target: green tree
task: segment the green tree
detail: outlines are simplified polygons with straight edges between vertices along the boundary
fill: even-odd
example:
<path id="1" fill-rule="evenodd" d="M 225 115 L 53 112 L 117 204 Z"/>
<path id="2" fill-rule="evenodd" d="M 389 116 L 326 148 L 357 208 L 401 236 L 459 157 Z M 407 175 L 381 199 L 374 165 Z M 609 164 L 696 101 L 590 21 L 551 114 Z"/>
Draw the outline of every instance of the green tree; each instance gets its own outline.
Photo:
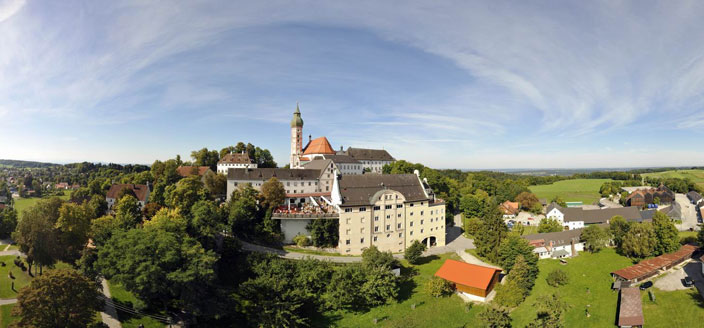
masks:
<path id="1" fill-rule="evenodd" d="M 497 206 L 493 205 L 487 215 L 483 220 L 481 228 L 475 237 L 474 241 L 478 254 L 495 263 L 498 259 L 498 250 L 501 243 L 508 233 L 508 229 L 503 220 L 502 215 Z"/>
<path id="2" fill-rule="evenodd" d="M 637 258 L 644 258 L 653 255 L 657 246 L 657 237 L 651 223 L 647 222 L 632 224 L 629 230 L 623 238 L 621 250 L 624 255 Z"/>
<path id="3" fill-rule="evenodd" d="M 405 250 L 404 257 L 409 263 L 414 264 L 418 264 L 421 257 L 426 248 L 426 245 L 415 239 L 412 244 Z"/>
<path id="4" fill-rule="evenodd" d="M 658 211 L 654 215 L 652 223 L 657 242 L 654 250 L 656 255 L 666 254 L 677 251 L 680 247 L 679 240 L 678 230 L 667 215 Z"/>
<path id="5" fill-rule="evenodd" d="M 18 222 L 17 217 L 17 211 L 13 208 L 5 208 L 0 210 L 0 238 L 6 238 L 10 236 L 13 231 L 15 231 Z"/>
<path id="6" fill-rule="evenodd" d="M 226 196 L 227 182 L 227 177 L 223 174 L 219 174 L 212 171 L 206 171 L 203 178 L 205 187 L 210 195 L 217 197 L 221 197 Z"/>
<path id="7" fill-rule="evenodd" d="M 360 293 L 364 295 L 366 307 L 373 306 L 377 306 L 390 303 L 398 297 L 399 287 L 399 283 L 398 279 L 388 268 L 381 266 L 376 266 L 366 270 L 366 280 L 360 289 Z"/>
<path id="8" fill-rule="evenodd" d="M 360 265 L 346 265 L 339 268 L 335 271 L 332 277 L 325 296 L 328 306 L 334 309 L 359 309 L 364 307 L 365 299 L 363 293 L 355 292 L 366 282 L 366 274 Z"/>
<path id="9" fill-rule="evenodd" d="M 609 222 L 609 230 L 611 234 L 614 245 L 618 248 L 622 247 L 623 239 L 629 230 L 630 230 L 631 224 L 625 220 L 622 216 L 618 215 L 611 218 Z"/>
<path id="10" fill-rule="evenodd" d="M 564 327 L 563 316 L 564 313 L 569 307 L 567 303 L 561 300 L 558 294 L 554 294 L 550 295 L 543 295 L 538 297 L 533 305 L 537 310 L 536 318 L 526 327 L 530 328 L 560 328 Z"/>
<path id="11" fill-rule="evenodd" d="M 149 220 L 163 207 L 159 204 L 154 202 L 148 202 L 142 209 L 142 213 L 143 217 L 147 220 Z"/>
<path id="12" fill-rule="evenodd" d="M 104 196 L 100 195 L 92 195 L 90 199 L 87 202 L 83 203 L 86 208 L 89 212 L 91 220 L 100 217 L 106 213 L 108 204 Z"/>
<path id="13" fill-rule="evenodd" d="M 532 289 L 539 272 L 537 261 L 533 262 L 537 256 L 534 254 L 526 258 L 522 255 L 518 255 L 516 258 L 512 269 L 508 276 L 510 280 L 514 280 L 522 289 L 527 297 L 528 292 Z"/>
<path id="14" fill-rule="evenodd" d="M 189 224 L 189 229 L 192 231 L 191 236 L 197 236 L 200 241 L 200 239 L 214 240 L 215 236 L 226 227 L 226 223 L 220 210 L 214 202 L 205 200 L 201 200 L 193 205 L 191 212 L 191 218 Z"/>
<path id="15" fill-rule="evenodd" d="M 204 250 L 196 240 L 183 234 L 162 229 L 137 229 L 126 231 L 117 231 L 104 246 L 99 248 L 96 267 L 107 279 L 114 279 L 139 298 L 141 307 L 147 304 L 166 306 L 184 305 L 181 307 L 198 314 L 199 295 L 210 287 L 215 277 L 213 268 L 217 258 L 213 252 Z"/>
<path id="16" fill-rule="evenodd" d="M 80 258 L 82 250 L 84 249 L 88 242 L 90 226 L 92 214 L 88 208 L 70 203 L 65 203 L 59 210 L 60 214 L 55 226 L 58 231 L 57 235 L 59 240 L 60 250 L 62 259 L 69 262 L 73 262 Z"/>
<path id="17" fill-rule="evenodd" d="M 455 290 L 454 284 L 446 280 L 436 276 L 432 276 L 426 283 L 426 292 L 430 295 L 434 297 L 441 297 L 448 296 L 453 294 Z"/>
<path id="18" fill-rule="evenodd" d="M 12 238 L 18 245 L 20 250 L 27 255 L 27 260 L 30 266 L 30 271 L 33 263 L 39 264 L 40 271 L 43 266 L 51 265 L 56 261 L 57 253 L 60 248 L 57 242 L 56 232 L 54 226 L 58 220 L 59 210 L 62 203 L 57 197 L 56 200 L 52 199 L 39 201 L 33 206 L 25 210 L 22 214 L 22 218 L 18 223 L 16 231 L 12 234 Z"/>
<path id="19" fill-rule="evenodd" d="M 336 219 L 317 219 L 312 221 L 305 227 L 311 233 L 311 240 L 314 246 L 319 247 L 333 247 L 337 246 L 339 239 L 339 221 Z"/>
<path id="20" fill-rule="evenodd" d="M 232 194 L 228 206 L 228 220 L 233 233 L 237 235 L 249 236 L 253 235 L 258 213 L 257 198 L 257 192 L 248 184 L 238 187 Z M 314 222 L 318 220 L 313 220 Z"/>
<path id="21" fill-rule="evenodd" d="M 506 238 L 504 239 L 499 247 L 498 254 L 498 264 L 508 273 L 510 273 L 515 263 L 519 256 L 522 256 L 525 261 L 536 270 L 530 274 L 533 275 L 537 275 L 537 267 L 538 257 L 533 251 L 534 247 L 525 239 L 517 235 L 511 234 Z"/>
<path id="22" fill-rule="evenodd" d="M 215 150 L 209 151 L 208 148 L 203 148 L 199 150 L 191 152 L 191 157 L 193 160 L 193 166 L 207 166 L 211 168 L 214 172 L 217 168 L 217 163 L 220 159 L 219 152 Z"/>
<path id="23" fill-rule="evenodd" d="M 103 301 L 99 298 L 102 294 L 95 283 L 75 270 L 69 269 L 58 269 L 48 271 L 45 275 L 35 278 L 28 287 L 20 289 L 17 298 L 17 304 L 13 309 L 12 314 L 20 319 L 15 323 L 18 327 L 87 327 L 95 318 L 96 313 L 102 309 Z"/>
<path id="24" fill-rule="evenodd" d="M 138 201 L 134 196 L 126 195 L 119 199 L 115 208 L 116 217 L 121 227 L 125 229 L 129 229 L 134 227 L 142 222 L 142 214 L 139 205 Z"/>
<path id="25" fill-rule="evenodd" d="M 697 240 L 700 246 L 704 246 L 704 228 L 699 227 L 701 228 L 697 234 Z"/>
<path id="26" fill-rule="evenodd" d="M 119 221 L 114 217 L 110 215 L 106 215 L 96 219 L 91 222 L 89 234 L 95 246 L 99 247 L 105 244 L 111 237 L 113 233 L 122 228 Z"/>
<path id="27" fill-rule="evenodd" d="M 193 205 L 198 201 L 208 199 L 209 195 L 207 189 L 205 189 L 204 185 L 199 176 L 189 176 L 189 177 L 182 179 L 175 184 L 167 187 L 165 194 L 165 202 L 168 207 L 177 208 L 185 215 L 189 213 Z"/>
<path id="28" fill-rule="evenodd" d="M 262 206 L 266 208 L 274 208 L 284 203 L 286 197 L 286 193 L 285 189 L 283 185 L 276 177 L 272 177 L 261 185 L 260 195 L 262 200 Z"/>
<path id="29" fill-rule="evenodd" d="M 469 235 L 471 237 L 475 236 L 481 229 L 481 226 L 483 223 L 481 219 L 474 217 L 470 218 L 465 220 L 465 233 Z"/>
<path id="30" fill-rule="evenodd" d="M 590 225 L 582 230 L 580 237 L 581 241 L 585 242 L 585 248 L 592 252 L 597 252 L 603 248 L 608 240 L 608 233 L 603 229 L 597 225 Z"/>
<path id="31" fill-rule="evenodd" d="M 494 306 L 487 306 L 479 313 L 478 318 L 483 322 L 483 327 L 490 328 L 512 328 L 512 320 L 509 314 L 509 311 L 503 308 L 498 307 Z"/>
<path id="32" fill-rule="evenodd" d="M 538 233 L 542 233 L 555 232 L 563 231 L 564 229 L 560 222 L 554 219 L 550 219 L 544 218 L 542 220 L 541 218 L 538 228 Z"/>
<path id="33" fill-rule="evenodd" d="M 569 281 L 567 274 L 562 270 L 560 269 L 556 269 L 547 274 L 546 280 L 547 284 L 553 287 L 557 287 L 561 285 L 566 285 Z"/>
<path id="34" fill-rule="evenodd" d="M 532 210 L 535 206 L 536 204 L 540 205 L 540 202 L 536 195 L 530 192 L 522 192 L 516 196 L 515 201 L 520 203 L 521 208 L 525 210 Z"/>
<path id="35" fill-rule="evenodd" d="M 362 265 L 365 270 L 371 270 L 375 268 L 382 268 L 388 271 L 399 264 L 396 259 L 395 259 L 390 251 L 383 252 L 379 250 L 376 246 L 372 245 L 372 246 L 363 250 L 362 255 Z"/>
<path id="36" fill-rule="evenodd" d="M 490 201 L 487 193 L 480 190 L 472 194 L 466 194 L 461 197 L 459 206 L 461 211 L 466 218 L 476 217 L 483 218 L 490 212 L 489 205 Z"/>
<path id="37" fill-rule="evenodd" d="M 502 306 L 509 308 L 513 308 L 519 305 L 525 298 L 525 290 L 519 286 L 518 281 L 509 279 L 505 283 L 499 284 L 498 283 L 495 289 L 496 293 L 494 300 L 494 302 Z"/>

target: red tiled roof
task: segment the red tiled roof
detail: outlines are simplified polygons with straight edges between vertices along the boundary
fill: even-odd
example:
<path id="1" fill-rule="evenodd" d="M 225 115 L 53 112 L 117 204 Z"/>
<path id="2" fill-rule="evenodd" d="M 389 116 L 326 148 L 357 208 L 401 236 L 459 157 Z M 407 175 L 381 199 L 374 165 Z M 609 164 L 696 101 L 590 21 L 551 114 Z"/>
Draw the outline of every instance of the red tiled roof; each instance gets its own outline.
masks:
<path id="1" fill-rule="evenodd" d="M 326 137 L 320 137 L 309 141 L 309 142 L 304 149 L 304 155 L 317 154 L 328 154 L 332 155 L 336 154 Z"/>
<path id="2" fill-rule="evenodd" d="M 638 287 L 629 287 L 620 289 L 620 299 L 619 312 L 618 325 L 622 327 L 625 326 L 642 326 L 644 323 L 642 308 L 642 301 L 640 292 Z"/>
<path id="3" fill-rule="evenodd" d="M 209 168 L 208 166 L 197 166 L 199 167 L 191 166 L 181 166 L 177 168 L 177 172 L 180 176 L 185 177 L 191 176 L 194 172 L 194 168 L 197 168 L 197 175 L 202 177 Z"/>
<path id="4" fill-rule="evenodd" d="M 501 204 L 501 208 L 505 215 L 506 214 L 517 214 L 519 210 L 519 204 L 520 203 L 516 202 L 505 201 L 505 202 Z"/>
<path id="5" fill-rule="evenodd" d="M 673 253 L 664 254 L 654 258 L 642 261 L 632 266 L 612 272 L 613 274 L 628 280 L 644 277 L 649 275 L 664 267 L 669 266 L 682 261 L 688 257 L 691 257 L 693 253 L 697 250 L 697 247 L 693 245 L 683 245 L 679 250 Z"/>
<path id="6" fill-rule="evenodd" d="M 124 184 L 113 184 L 107 193 L 107 198 L 111 198 L 116 199 L 121 191 L 126 188 L 130 188 L 136 195 L 138 200 L 142 201 L 146 201 L 146 199 L 148 192 L 148 188 L 146 185 Z"/>
<path id="7" fill-rule="evenodd" d="M 434 275 L 457 284 L 478 288 L 486 290 L 491 282 L 496 272 L 503 271 L 500 269 L 486 267 L 448 259 Z"/>

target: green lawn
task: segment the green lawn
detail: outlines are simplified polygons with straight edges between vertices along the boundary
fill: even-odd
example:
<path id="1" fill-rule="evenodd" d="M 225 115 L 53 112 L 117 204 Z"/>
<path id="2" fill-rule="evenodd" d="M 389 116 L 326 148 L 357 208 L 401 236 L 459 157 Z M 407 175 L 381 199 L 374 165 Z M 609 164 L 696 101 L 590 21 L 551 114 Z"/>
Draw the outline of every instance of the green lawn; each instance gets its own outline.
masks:
<path id="1" fill-rule="evenodd" d="M 118 316 L 123 328 L 135 328 L 142 324 L 148 328 L 165 327 L 165 324 L 147 316 L 132 315 L 118 310 Z M 107 281 L 108 283 L 113 301 L 122 305 L 130 307 L 138 300 L 133 294 L 126 290 L 124 288 L 121 284 Z"/>
<path id="2" fill-rule="evenodd" d="M 534 304 L 538 296 L 545 295 L 558 291 L 563 301 L 570 305 L 565 315 L 565 322 L 569 323 L 568 327 L 613 327 L 615 323 L 618 297 L 617 293 L 611 290 L 612 279 L 609 273 L 633 264 L 628 258 L 619 255 L 612 249 L 605 249 L 598 253 L 592 254 L 585 252 L 574 258 L 567 259 L 568 265 L 561 265 L 558 260 L 546 259 L 539 261 L 540 272 L 533 290 L 528 298 L 517 308 L 512 313 L 513 327 L 523 327 L 535 318 Z M 556 288 L 547 285 L 545 279 L 548 273 L 557 268 L 564 270 L 570 280 L 567 285 Z M 584 312 L 589 304 L 589 310 L 591 317 L 587 318 Z"/>
<path id="3" fill-rule="evenodd" d="M 11 315 L 12 308 L 16 305 L 12 304 L 8 304 L 0 306 L 0 328 L 5 328 L 18 319 L 18 318 Z"/>
<path id="4" fill-rule="evenodd" d="M 37 203 L 38 199 L 39 200 L 43 198 L 31 197 L 33 198 L 22 198 L 14 199 L 14 207 L 17 211 L 20 216 L 23 211 L 33 205 Z M 63 196 L 56 196 L 63 200 L 69 200 L 71 192 L 70 190 L 65 190 Z"/>
<path id="5" fill-rule="evenodd" d="M 695 287 L 687 290 L 671 291 L 661 291 L 655 288 L 652 288 L 656 298 L 655 302 L 651 302 L 647 292 L 641 292 L 642 298 L 644 321 L 645 326 L 652 327 L 700 327 L 704 321 L 704 302 Z"/>
<path id="6" fill-rule="evenodd" d="M 548 202 L 556 196 L 560 196 L 565 202 L 576 201 L 582 201 L 584 205 L 592 204 L 600 199 L 599 189 L 604 182 L 611 181 L 610 179 L 571 179 L 567 180 L 559 181 L 549 185 L 542 185 L 530 186 L 529 189 L 539 198 L 546 198 Z"/>
<path id="7" fill-rule="evenodd" d="M 704 188 L 704 170 L 673 170 L 669 171 L 660 172 L 652 173 L 646 173 L 641 175 L 645 177 L 658 178 L 672 178 L 689 179 L 700 187 Z"/>
<path id="8" fill-rule="evenodd" d="M 11 271 L 14 277 L 15 289 L 17 291 L 29 283 L 31 278 L 26 271 L 23 271 L 13 263 L 15 256 L 0 256 L 0 262 L 5 263 L 5 266 L 0 266 L 0 298 L 15 298 L 17 293 L 12 290 L 12 279 L 9 278 L 9 272 Z"/>
<path id="9" fill-rule="evenodd" d="M 475 305 L 468 312 L 464 302 L 456 295 L 443 298 L 434 298 L 425 292 L 425 284 L 448 258 L 458 259 L 458 255 L 450 253 L 426 258 L 429 262 L 418 266 L 412 267 L 418 271 L 410 283 L 404 284 L 401 289 L 402 300 L 398 303 L 376 307 L 367 312 L 355 313 L 340 311 L 326 313 L 324 318 L 319 318 L 312 323 L 316 327 L 400 327 L 404 328 L 421 327 L 477 327 L 482 325 L 476 320 L 476 316 L 481 310 L 482 306 Z M 408 272 L 411 266 L 403 260 L 404 272 Z M 375 318 L 379 321 L 376 325 L 372 322 Z M 416 304 L 416 308 L 412 309 L 411 304 Z"/>

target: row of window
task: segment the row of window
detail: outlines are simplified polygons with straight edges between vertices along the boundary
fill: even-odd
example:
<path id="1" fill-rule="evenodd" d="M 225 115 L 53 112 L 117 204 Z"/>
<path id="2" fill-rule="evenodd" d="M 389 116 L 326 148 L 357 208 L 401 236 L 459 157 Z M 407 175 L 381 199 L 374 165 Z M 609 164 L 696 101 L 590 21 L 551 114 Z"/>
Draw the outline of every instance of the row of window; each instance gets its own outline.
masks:
<path id="1" fill-rule="evenodd" d="M 307 186 L 318 185 L 318 182 L 316 181 L 312 181 L 314 182 L 309 181 Z M 286 186 L 291 186 L 291 182 L 289 181 L 287 181 L 286 184 Z M 294 181 L 293 184 L 293 186 L 298 186 L 298 182 L 296 181 Z M 305 186 L 305 183 L 307 182 L 301 182 L 301 186 Z"/>

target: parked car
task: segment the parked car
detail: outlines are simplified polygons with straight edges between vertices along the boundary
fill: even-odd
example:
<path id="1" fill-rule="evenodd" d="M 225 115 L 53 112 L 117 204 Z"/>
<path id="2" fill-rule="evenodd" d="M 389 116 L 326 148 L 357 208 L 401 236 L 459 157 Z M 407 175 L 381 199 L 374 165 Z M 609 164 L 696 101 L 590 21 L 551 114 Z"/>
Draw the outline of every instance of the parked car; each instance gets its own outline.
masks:
<path id="1" fill-rule="evenodd" d="M 639 286 L 640 290 L 645 290 L 653 286 L 653 283 L 650 281 L 644 283 Z"/>
<path id="2" fill-rule="evenodd" d="M 682 281 L 683 281 L 683 285 L 687 287 L 692 287 L 694 285 L 693 281 L 690 277 L 686 276 Z"/>

